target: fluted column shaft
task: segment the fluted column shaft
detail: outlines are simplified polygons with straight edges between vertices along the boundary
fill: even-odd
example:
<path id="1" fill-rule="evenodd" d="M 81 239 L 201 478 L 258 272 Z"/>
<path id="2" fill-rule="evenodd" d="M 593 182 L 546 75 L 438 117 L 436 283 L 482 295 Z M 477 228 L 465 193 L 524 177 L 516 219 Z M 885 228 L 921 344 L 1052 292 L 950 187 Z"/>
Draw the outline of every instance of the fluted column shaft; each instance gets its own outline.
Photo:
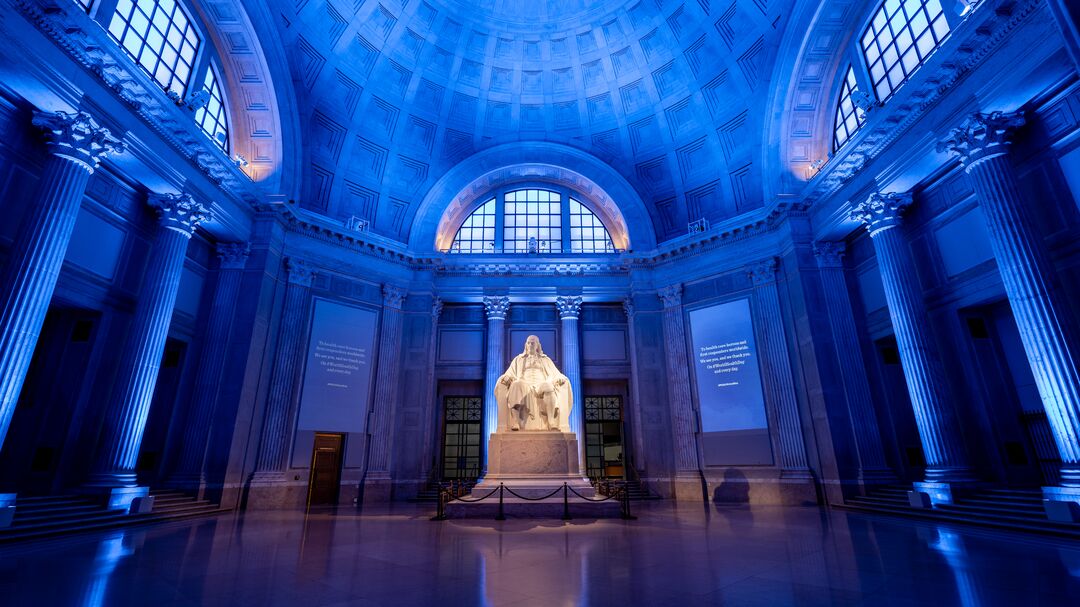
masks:
<path id="1" fill-rule="evenodd" d="M 955 411 L 950 402 L 943 362 L 930 334 L 930 324 L 908 242 L 900 230 L 900 215 L 911 203 L 911 194 L 876 194 L 855 210 L 853 217 L 867 224 L 874 246 L 907 386 L 927 464 L 926 480 L 930 482 L 946 482 L 972 480 Z"/>
<path id="2" fill-rule="evenodd" d="M 287 262 L 288 281 L 266 408 L 253 481 L 270 481 L 281 480 L 288 464 L 289 441 L 292 435 L 299 367 L 302 354 L 302 344 L 305 322 L 305 314 L 313 273 L 306 263 L 290 258 Z"/>
<path id="3" fill-rule="evenodd" d="M 483 420 L 484 426 L 483 444 L 485 456 L 485 467 L 488 455 L 487 451 L 490 435 L 497 431 L 500 411 L 494 392 L 497 381 L 504 371 L 505 347 L 505 321 L 511 303 L 508 297 L 485 297 L 483 301 L 487 320 L 487 349 L 485 361 L 484 402 Z"/>
<path id="4" fill-rule="evenodd" d="M 631 463 L 639 473 L 648 470 L 648 464 L 645 457 L 646 451 L 644 445 L 644 426 L 645 422 L 638 384 L 640 380 L 636 336 L 636 309 L 633 296 L 631 295 L 623 300 L 623 308 L 627 318 L 631 376 L 630 389 L 631 408 L 632 412 L 631 426 L 633 434 L 633 457 Z"/>
<path id="5" fill-rule="evenodd" d="M 573 399 L 569 422 L 571 432 L 578 436 L 584 447 L 584 429 L 583 388 L 581 378 L 581 362 L 579 328 L 579 320 L 582 303 L 582 298 L 574 296 L 562 296 L 556 298 L 556 306 L 560 315 L 562 334 L 562 371 L 570 382 Z M 584 461 L 583 457 L 578 461 Z"/>
<path id="6" fill-rule="evenodd" d="M 776 279 L 777 263 L 775 259 L 768 259 L 751 266 L 748 271 L 754 285 L 753 299 L 762 342 L 760 350 L 764 356 L 764 368 L 766 391 L 777 419 L 780 448 L 781 475 L 787 477 L 807 477 L 809 473 L 804 439 L 800 420 L 788 350 L 785 339 Z"/>
<path id="7" fill-rule="evenodd" d="M 1014 170 L 1007 154 L 1011 132 L 1025 122 L 1020 114 L 995 113 L 977 114 L 953 132 L 943 146 L 959 156 L 965 165 L 986 220 L 992 247 L 1016 324 L 1062 460 L 1061 486 L 1080 489 L 1080 333 L 1066 301 L 1054 287 L 1055 271 L 1042 237 L 1036 230 L 1028 214 L 1027 206 L 1018 188 Z"/>
<path id="8" fill-rule="evenodd" d="M 220 261 L 215 292 L 204 333 L 205 339 L 195 380 L 189 415 L 186 422 L 177 465 L 172 480 L 179 484 L 201 484 L 205 479 L 204 465 L 211 421 L 213 417 L 220 386 L 220 382 L 227 352 L 236 303 L 244 268 L 250 248 L 248 244 L 222 243 L 216 247 Z"/>
<path id="9" fill-rule="evenodd" d="M 53 114 L 35 113 L 34 124 L 45 131 L 49 151 L 34 199 L 27 204 L 27 213 L 17 233 L 5 266 L 0 291 L 0 447 L 4 442 L 59 275 L 87 184 L 100 159 L 107 153 L 120 150 L 120 144 L 86 114 L 72 115 L 58 112 Z"/>
<path id="10" fill-rule="evenodd" d="M 444 302 L 435 294 L 432 299 L 431 314 L 431 333 L 429 338 L 425 398 L 426 407 L 431 407 L 435 410 L 428 409 L 423 434 L 423 446 L 424 454 L 421 465 L 421 478 L 425 479 L 429 478 L 433 466 L 437 470 L 439 465 L 434 461 L 436 450 L 436 439 L 441 440 L 436 435 L 436 420 L 441 411 L 442 403 L 437 403 L 436 375 L 435 370 L 437 362 L 437 351 L 439 332 L 439 324 Z"/>
<path id="11" fill-rule="evenodd" d="M 700 471 L 694 427 L 694 416 L 691 397 L 685 329 L 681 299 L 682 286 L 678 284 L 660 289 L 658 293 L 663 303 L 663 320 L 669 399 L 671 409 L 673 437 L 674 441 L 676 474 L 680 476 L 695 475 Z"/>
<path id="12" fill-rule="evenodd" d="M 97 458 L 89 484 L 93 486 L 133 487 L 137 485 L 135 469 L 178 291 L 188 244 L 195 227 L 207 218 L 207 209 L 187 195 L 151 195 L 150 202 L 159 213 L 159 223 L 149 256 L 132 323 L 122 349 L 113 396 L 109 403 Z"/>
<path id="13" fill-rule="evenodd" d="M 888 479 L 894 476 L 888 468 L 861 351 L 845 278 L 842 257 L 845 251 L 844 242 L 820 242 L 815 245 L 815 253 L 818 262 L 823 295 L 843 386 L 843 392 L 851 425 L 858 464 L 858 473 L 861 479 Z"/>
<path id="14" fill-rule="evenodd" d="M 399 378 L 403 324 L 402 305 L 407 294 L 406 290 L 390 285 L 383 285 L 383 308 L 380 332 L 379 361 L 377 374 L 372 426 L 369 432 L 371 441 L 368 477 L 389 477 L 391 461 L 394 430 L 394 413 L 400 405 Z"/>

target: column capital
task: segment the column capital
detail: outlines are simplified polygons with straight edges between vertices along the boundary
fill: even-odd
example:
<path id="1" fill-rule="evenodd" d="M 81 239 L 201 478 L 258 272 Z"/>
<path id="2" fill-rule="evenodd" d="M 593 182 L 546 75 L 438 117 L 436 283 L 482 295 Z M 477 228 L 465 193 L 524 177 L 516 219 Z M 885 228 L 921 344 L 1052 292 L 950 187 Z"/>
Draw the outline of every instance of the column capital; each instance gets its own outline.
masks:
<path id="1" fill-rule="evenodd" d="M 444 302 L 437 296 L 433 296 L 431 308 L 431 315 L 433 320 L 437 321 L 440 319 L 442 311 L 444 306 Z"/>
<path id="2" fill-rule="evenodd" d="M 658 295 L 662 302 L 664 308 L 671 308 L 681 306 L 682 293 L 683 289 L 681 282 L 664 287 L 658 290 Z"/>
<path id="3" fill-rule="evenodd" d="M 911 193 L 873 193 L 867 200 L 854 208 L 850 215 L 851 219 L 858 221 L 864 224 L 872 236 L 883 230 L 899 225 L 901 221 L 901 217 L 912 203 L 913 198 Z"/>
<path id="4" fill-rule="evenodd" d="M 388 284 L 384 284 L 382 288 L 383 298 L 383 306 L 387 308 L 398 310 L 402 309 L 404 301 L 408 294 L 407 289 L 399 286 Z"/>
<path id="5" fill-rule="evenodd" d="M 109 154 L 118 154 L 124 151 L 124 144 L 112 135 L 108 129 L 100 126 L 88 113 L 81 111 L 73 114 L 60 111 L 52 112 L 34 111 L 32 124 L 43 131 L 50 152 L 55 155 L 65 157 L 80 163 L 91 173 L 96 169 L 102 159 Z"/>
<path id="6" fill-rule="evenodd" d="M 627 296 L 622 302 L 623 310 L 628 319 L 632 320 L 635 316 L 636 312 L 635 302 L 632 296 Z"/>
<path id="7" fill-rule="evenodd" d="M 156 211 L 160 226 L 175 230 L 190 238 L 196 228 L 199 224 L 212 218 L 211 212 L 205 206 L 198 202 L 189 194 L 151 193 L 148 198 L 148 204 Z"/>
<path id="8" fill-rule="evenodd" d="M 846 243 L 842 241 L 816 241 L 813 245 L 813 251 L 820 269 L 843 269 L 843 258 L 846 253 Z"/>
<path id="9" fill-rule="evenodd" d="M 250 251 L 250 243 L 244 242 L 219 242 L 216 247 L 216 252 L 220 262 L 220 268 L 224 270 L 241 270 L 245 267 Z"/>
<path id="10" fill-rule="evenodd" d="M 1022 111 L 1010 112 L 995 111 L 987 114 L 977 113 L 970 116 L 958 127 L 951 129 L 949 136 L 937 145 L 938 152 L 948 152 L 959 159 L 968 171 L 980 161 L 1006 154 L 1014 131 L 1026 123 Z"/>
<path id="11" fill-rule="evenodd" d="M 555 304 L 561 320 L 578 319 L 580 315 L 580 311 L 582 304 L 582 297 L 578 296 L 560 296 L 556 297 Z"/>
<path id="12" fill-rule="evenodd" d="M 288 257 L 285 262 L 288 275 L 288 283 L 306 287 L 310 287 L 312 283 L 314 272 L 309 263 L 301 259 L 293 257 Z"/>
<path id="13" fill-rule="evenodd" d="M 509 297 L 503 296 L 489 296 L 483 298 L 483 303 L 488 320 L 505 320 L 509 310 L 510 305 L 510 301 Z"/>
<path id="14" fill-rule="evenodd" d="M 746 271 L 752 282 L 756 286 L 775 282 L 778 266 L 778 262 L 775 257 L 771 257 L 751 264 L 746 267 Z"/>

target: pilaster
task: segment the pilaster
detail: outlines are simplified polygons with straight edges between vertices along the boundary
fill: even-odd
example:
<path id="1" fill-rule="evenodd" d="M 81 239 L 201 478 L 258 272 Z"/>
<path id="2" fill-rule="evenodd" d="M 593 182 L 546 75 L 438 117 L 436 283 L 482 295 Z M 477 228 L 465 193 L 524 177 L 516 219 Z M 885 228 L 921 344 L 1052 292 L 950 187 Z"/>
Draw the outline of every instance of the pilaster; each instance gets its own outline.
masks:
<path id="1" fill-rule="evenodd" d="M 376 379 L 375 396 L 370 414 L 371 424 L 369 431 L 370 442 L 368 466 L 365 476 L 364 501 L 388 501 L 391 497 L 391 471 L 395 413 L 400 404 L 399 378 L 403 324 L 403 303 L 408 294 L 407 289 L 387 284 L 382 288 L 383 298 L 382 319 L 380 325 L 379 355 Z"/>
<path id="2" fill-rule="evenodd" d="M 677 499 L 701 499 L 705 497 L 702 480 L 690 387 L 684 318 L 682 302 L 682 284 L 675 284 L 658 289 L 658 293 L 663 305 L 663 320 L 669 399 L 671 410 L 675 469 L 674 492 Z"/>
<path id="3" fill-rule="evenodd" d="M 484 433 L 482 439 L 482 444 L 485 451 L 485 469 L 488 455 L 487 451 L 490 437 L 504 420 L 506 412 L 500 409 L 494 395 L 495 385 L 504 370 L 505 348 L 505 320 L 510 308 L 510 298 L 503 296 L 491 296 L 483 298 L 483 303 L 487 320 L 487 347 L 485 361 L 484 403 Z"/>

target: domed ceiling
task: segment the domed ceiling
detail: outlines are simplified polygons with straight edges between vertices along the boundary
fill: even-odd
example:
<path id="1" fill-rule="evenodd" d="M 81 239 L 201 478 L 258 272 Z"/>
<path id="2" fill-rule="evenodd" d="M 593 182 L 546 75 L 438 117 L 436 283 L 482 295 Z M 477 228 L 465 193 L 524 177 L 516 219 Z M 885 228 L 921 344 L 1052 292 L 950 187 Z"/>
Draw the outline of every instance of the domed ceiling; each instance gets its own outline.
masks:
<path id="1" fill-rule="evenodd" d="M 418 205 L 433 184 L 455 164 L 479 151 L 508 142 L 547 141 L 571 146 L 601 158 L 631 184 L 647 207 L 659 242 L 685 234 L 688 222 L 702 217 L 715 222 L 761 206 L 761 136 L 775 52 L 791 2 L 779 0 L 642 0 L 621 1 L 563 0 L 294 0 L 272 4 L 288 51 L 299 105 L 304 158 L 302 206 L 332 218 L 369 218 L 374 232 L 406 242 Z"/>

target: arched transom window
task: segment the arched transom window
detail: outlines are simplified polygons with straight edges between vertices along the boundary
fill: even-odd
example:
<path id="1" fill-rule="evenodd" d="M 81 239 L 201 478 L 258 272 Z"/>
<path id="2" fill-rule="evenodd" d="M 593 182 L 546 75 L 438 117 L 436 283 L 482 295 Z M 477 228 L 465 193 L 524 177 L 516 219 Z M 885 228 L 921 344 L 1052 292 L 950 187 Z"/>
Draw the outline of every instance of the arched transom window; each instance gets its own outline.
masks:
<path id="1" fill-rule="evenodd" d="M 576 198 L 573 192 L 539 188 L 520 188 L 498 193 L 475 209 L 462 223 L 448 252 L 455 253 L 615 253 L 608 230 L 594 212 Z"/>
<path id="2" fill-rule="evenodd" d="M 861 40 L 861 46 L 871 78 L 873 89 L 878 99 L 883 102 L 904 83 L 937 47 L 948 34 L 950 27 L 939 0 L 885 0 L 875 13 Z"/>

